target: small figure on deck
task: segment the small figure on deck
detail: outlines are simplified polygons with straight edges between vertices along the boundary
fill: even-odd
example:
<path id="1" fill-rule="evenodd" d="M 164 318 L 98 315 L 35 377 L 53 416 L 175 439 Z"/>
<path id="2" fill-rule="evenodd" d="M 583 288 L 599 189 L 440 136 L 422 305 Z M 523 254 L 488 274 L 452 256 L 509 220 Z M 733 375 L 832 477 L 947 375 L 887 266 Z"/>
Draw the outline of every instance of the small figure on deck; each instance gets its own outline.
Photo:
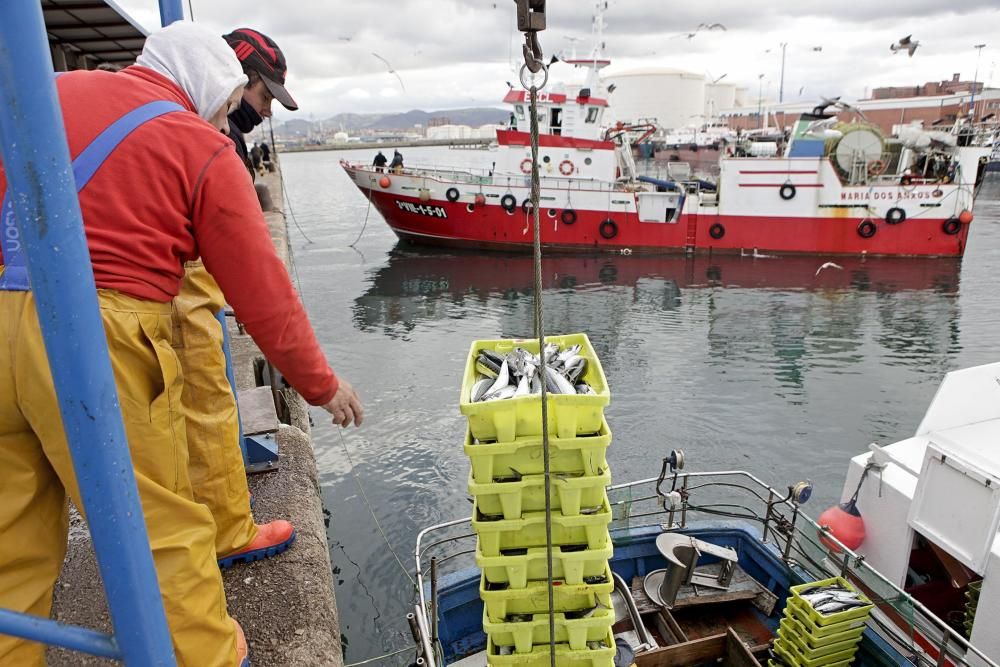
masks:
<path id="1" fill-rule="evenodd" d="M 271 150 L 269 146 L 266 142 L 262 142 L 260 146 L 262 154 L 262 162 L 263 168 L 270 172 L 274 172 L 274 166 L 271 157 Z"/>
<path id="2" fill-rule="evenodd" d="M 399 151 L 395 149 L 393 159 L 389 165 L 390 169 L 394 173 L 401 173 L 403 168 L 403 157 Z"/>
<path id="3" fill-rule="evenodd" d="M 384 155 L 380 149 L 372 162 L 376 172 L 384 172 L 385 166 L 388 161 L 385 155 Z"/>
<path id="4" fill-rule="evenodd" d="M 261 172 L 262 150 L 255 142 L 251 148 L 249 153 L 250 159 L 254 172 L 259 173 Z"/>

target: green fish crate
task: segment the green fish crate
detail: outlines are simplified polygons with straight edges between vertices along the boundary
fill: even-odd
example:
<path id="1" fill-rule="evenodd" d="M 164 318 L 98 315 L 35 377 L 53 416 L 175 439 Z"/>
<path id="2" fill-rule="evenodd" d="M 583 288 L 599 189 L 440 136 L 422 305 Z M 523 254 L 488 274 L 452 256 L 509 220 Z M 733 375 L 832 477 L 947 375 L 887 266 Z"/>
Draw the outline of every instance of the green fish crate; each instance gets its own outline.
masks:
<path id="1" fill-rule="evenodd" d="M 544 473 L 542 439 L 540 435 L 516 438 L 507 442 L 479 442 L 473 436 L 471 430 L 467 429 L 464 450 L 471 463 L 473 480 L 481 484 L 500 479 Z M 582 471 L 586 475 L 598 475 L 609 468 L 606 457 L 607 450 L 612 440 L 612 435 L 606 420 L 602 420 L 600 428 L 595 434 L 563 438 L 550 438 L 550 471 L 556 473 Z"/>
<path id="2" fill-rule="evenodd" d="M 484 556 L 498 556 L 502 550 L 537 547 L 546 545 L 545 512 L 526 512 L 518 519 L 506 519 L 499 515 L 490 516 L 482 514 L 476 502 L 473 509 L 472 529 L 478 536 L 478 548 Z M 551 515 L 553 545 L 587 544 L 590 549 L 602 548 L 611 543 L 608 527 L 612 519 L 612 511 L 605 491 L 600 511 L 594 514 L 571 516 Z"/>
<path id="3" fill-rule="evenodd" d="M 818 658 L 810 659 L 803 655 L 794 645 L 780 639 L 775 642 L 773 651 L 791 667 L 846 667 L 852 664 L 854 656 L 858 649 L 856 645 L 847 650 L 822 656 Z"/>
<path id="4" fill-rule="evenodd" d="M 810 645 L 806 635 L 801 629 L 794 626 L 797 622 L 792 619 L 782 618 L 778 634 L 779 639 L 785 643 L 793 646 L 806 660 L 813 660 L 850 650 L 860 643 L 863 631 L 855 636 L 836 641 L 821 642 Z"/>
<path id="5" fill-rule="evenodd" d="M 491 556 L 483 555 L 478 543 L 474 560 L 489 584 L 508 584 L 513 589 L 525 589 L 530 581 L 543 581 L 547 579 L 547 550 L 544 546 L 505 551 L 501 555 Z M 594 549 L 588 548 L 584 545 L 571 545 L 553 546 L 552 552 L 553 568 L 553 578 L 574 585 L 586 583 L 587 578 L 605 576 L 609 559 L 613 556 L 613 547 L 610 542 L 606 546 Z"/>
<path id="6" fill-rule="evenodd" d="M 508 614 L 532 614 L 548 612 L 548 588 L 547 581 L 529 581 L 524 588 L 518 589 L 507 587 L 501 588 L 504 584 L 490 584 L 483 575 L 480 584 L 480 598 L 483 600 L 487 617 L 492 621 L 502 621 Z M 553 581 L 553 602 L 555 611 L 565 612 L 594 608 L 598 603 L 610 609 L 611 603 L 610 598 L 614 585 L 610 566 L 606 565 L 604 575 L 606 583 L 588 584 L 572 584 L 559 580 Z"/>
<path id="7" fill-rule="evenodd" d="M 793 600 L 789 600 L 784 612 L 785 618 L 793 619 L 803 626 L 810 637 L 817 642 L 826 641 L 832 637 L 844 635 L 850 632 L 857 632 L 859 635 L 863 633 L 866 626 L 867 618 L 851 619 L 833 624 L 822 626 L 815 623 L 806 610 Z"/>
<path id="8" fill-rule="evenodd" d="M 540 645 L 549 646 L 549 614 L 533 614 L 530 620 L 493 622 L 484 613 L 483 628 L 495 647 L 513 646 L 515 654 L 531 654 L 535 646 Z M 561 613 L 554 613 L 555 639 L 557 644 L 564 644 L 574 651 L 586 650 L 588 641 L 600 641 L 606 638 L 614 623 L 615 616 L 613 608 L 597 609 L 588 617 L 572 619 Z"/>
<path id="9" fill-rule="evenodd" d="M 479 511 L 488 515 L 502 515 L 506 519 L 518 519 L 526 512 L 545 511 L 545 475 L 529 475 L 516 480 L 480 484 L 475 482 L 470 471 L 468 490 L 475 499 Z M 557 512 L 563 516 L 578 516 L 583 511 L 600 511 L 608 487 L 611 483 L 610 470 L 605 469 L 601 475 L 587 476 L 581 472 L 574 476 L 566 476 L 571 473 L 557 473 L 550 476 L 550 496 L 553 515 Z"/>
<path id="10" fill-rule="evenodd" d="M 613 632 L 609 628 L 605 637 L 600 640 L 604 648 L 594 649 L 574 650 L 564 643 L 555 645 L 557 667 L 613 667 L 616 648 Z M 493 667 L 550 667 L 549 645 L 533 646 L 531 653 L 500 655 L 498 646 L 494 644 L 492 636 L 488 635 L 487 646 L 487 664 Z"/>
<path id="11" fill-rule="evenodd" d="M 464 373 L 460 399 L 460 411 L 467 416 L 472 436 L 478 440 L 489 440 L 505 443 L 514 441 L 518 437 L 542 435 L 541 395 L 530 395 L 483 402 L 470 402 L 470 394 L 477 377 L 476 363 L 479 352 L 486 348 L 504 356 L 518 346 L 534 354 L 539 354 L 538 339 L 473 340 Z M 604 408 L 610 403 L 610 392 L 605 375 L 595 351 L 585 333 L 545 337 L 545 343 L 555 343 L 564 348 L 580 344 L 580 354 L 588 364 L 579 380 L 588 384 L 595 391 L 593 395 L 548 394 L 548 434 L 566 438 L 598 433 L 604 423 Z"/>
<path id="12" fill-rule="evenodd" d="M 786 611 L 785 616 L 780 620 L 779 636 L 790 636 L 801 644 L 802 648 L 813 651 L 853 641 L 861 641 L 866 625 L 859 621 L 854 622 L 854 627 L 838 632 L 821 635 L 813 631 L 819 627 Z M 849 620 L 848 625 L 853 624 Z M 835 626 L 824 626 L 827 628 Z"/>
<path id="13" fill-rule="evenodd" d="M 844 621 L 860 619 L 867 619 L 874 605 L 870 600 L 845 579 L 841 577 L 835 577 L 827 579 L 803 584 L 791 587 L 792 598 L 787 603 L 793 605 L 798 605 L 816 625 L 823 626 L 840 623 Z M 863 606 L 829 614 L 823 614 L 817 611 L 811 604 L 800 596 L 812 590 L 835 584 L 836 584 L 856 594 L 860 600 L 867 603 Z"/>

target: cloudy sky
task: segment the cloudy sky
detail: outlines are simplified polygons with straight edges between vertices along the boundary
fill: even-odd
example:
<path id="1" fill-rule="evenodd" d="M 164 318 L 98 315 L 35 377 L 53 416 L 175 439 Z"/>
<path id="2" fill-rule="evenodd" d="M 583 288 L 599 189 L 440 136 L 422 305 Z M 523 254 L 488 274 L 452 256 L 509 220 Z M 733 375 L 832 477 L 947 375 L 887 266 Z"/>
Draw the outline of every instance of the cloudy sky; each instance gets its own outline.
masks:
<path id="1" fill-rule="evenodd" d="M 860 98 L 873 87 L 949 79 L 955 71 L 970 80 L 978 63 L 975 45 L 985 43 L 979 63 L 979 80 L 1000 86 L 1000 2 L 996 0 L 846 0 L 701 0 L 689 3 L 660 0 L 609 0 L 605 41 L 614 72 L 652 65 L 679 68 L 748 86 L 755 93 L 762 73 L 765 97 L 777 98 L 782 42 L 787 43 L 785 99 L 814 100 L 821 95 Z M 299 103 L 298 117 L 320 119 L 339 112 L 379 112 L 497 105 L 520 63 L 520 35 L 514 31 L 514 0 L 295 0 L 275 1 L 192 0 L 195 20 L 221 32 L 244 26 L 257 28 L 279 42 L 289 62 L 288 87 Z M 546 56 L 570 48 L 573 38 L 590 39 L 592 0 L 547 0 L 548 29 L 539 36 Z M 118 0 L 119 4 L 149 30 L 159 24 L 156 1 L 150 0 Z M 922 43 L 912 58 L 890 52 L 888 45 L 909 34 Z M 723 23 L 728 30 L 702 31 L 689 40 L 686 36 L 702 23 Z M 403 85 L 374 54 L 384 57 L 400 75 Z M 277 108 L 276 118 L 289 119 L 294 115 Z"/>

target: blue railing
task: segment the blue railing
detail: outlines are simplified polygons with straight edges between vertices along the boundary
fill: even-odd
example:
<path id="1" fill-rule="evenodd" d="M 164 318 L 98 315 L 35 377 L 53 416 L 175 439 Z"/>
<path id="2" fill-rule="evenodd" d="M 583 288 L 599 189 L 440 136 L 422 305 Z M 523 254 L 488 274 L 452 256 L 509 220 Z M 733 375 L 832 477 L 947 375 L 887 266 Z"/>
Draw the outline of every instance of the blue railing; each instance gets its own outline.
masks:
<path id="1" fill-rule="evenodd" d="M 60 109 L 52 73 L 53 66 L 39 0 L 5 0 L 0 3 L 0 151 L 26 257 L 35 302 L 75 472 L 105 590 L 114 636 L 0 609 L 0 633 L 118 660 L 130 665 L 175 665 L 175 660 L 152 559 L 109 357 Z M 183 17 L 180 0 L 158 0 L 164 25 Z"/>

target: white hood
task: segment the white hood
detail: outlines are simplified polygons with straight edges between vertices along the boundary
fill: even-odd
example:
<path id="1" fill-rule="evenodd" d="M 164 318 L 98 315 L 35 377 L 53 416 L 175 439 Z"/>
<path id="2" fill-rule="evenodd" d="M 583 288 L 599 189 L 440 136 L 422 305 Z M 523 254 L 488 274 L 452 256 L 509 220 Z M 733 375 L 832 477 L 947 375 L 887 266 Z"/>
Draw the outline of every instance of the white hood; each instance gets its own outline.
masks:
<path id="1" fill-rule="evenodd" d="M 207 120 L 214 115 L 238 86 L 246 84 L 248 80 L 234 51 L 221 36 L 202 26 L 186 21 L 178 21 L 152 34 L 147 38 L 142 52 L 136 60 L 136 64 L 153 70 L 169 78 L 181 87 L 193 103 L 200 117 Z"/>

